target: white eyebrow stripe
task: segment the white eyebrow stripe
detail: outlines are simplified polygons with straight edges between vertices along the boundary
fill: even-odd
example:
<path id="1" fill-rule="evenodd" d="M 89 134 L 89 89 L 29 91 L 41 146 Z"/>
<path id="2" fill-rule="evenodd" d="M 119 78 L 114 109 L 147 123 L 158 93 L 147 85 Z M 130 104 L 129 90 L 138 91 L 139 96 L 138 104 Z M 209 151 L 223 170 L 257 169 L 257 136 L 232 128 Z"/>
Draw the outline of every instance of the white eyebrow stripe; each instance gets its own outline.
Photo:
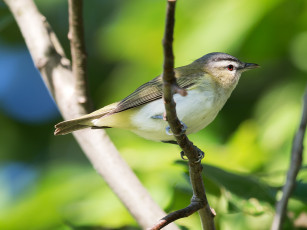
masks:
<path id="1" fill-rule="evenodd" d="M 213 66 L 218 67 L 225 67 L 229 65 L 232 65 L 236 68 L 238 68 L 238 63 L 234 61 L 226 60 L 223 60 L 219 61 L 213 62 Z"/>

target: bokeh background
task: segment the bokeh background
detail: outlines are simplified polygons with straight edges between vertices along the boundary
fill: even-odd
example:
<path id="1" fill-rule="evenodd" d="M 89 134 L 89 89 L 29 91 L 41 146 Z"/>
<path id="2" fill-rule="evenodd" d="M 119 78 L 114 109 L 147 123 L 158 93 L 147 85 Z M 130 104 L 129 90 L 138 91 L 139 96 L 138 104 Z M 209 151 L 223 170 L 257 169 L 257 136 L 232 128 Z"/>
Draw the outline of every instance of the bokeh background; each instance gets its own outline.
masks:
<path id="1" fill-rule="evenodd" d="M 204 161 L 205 183 L 210 203 L 217 213 L 216 221 L 218 229 L 269 229 L 274 213 L 274 201 L 280 197 L 280 187 L 284 182 L 289 163 L 292 139 L 299 124 L 303 94 L 307 81 L 307 2 L 303 0 L 260 0 L 256 1 L 236 0 L 200 0 L 188 1 L 180 0 L 177 5 L 174 48 L 176 66 L 185 65 L 209 52 L 217 51 L 230 53 L 244 61 L 258 63 L 262 67 L 244 74 L 231 97 L 214 122 L 204 130 L 189 137 L 195 144 L 206 152 Z M 71 135 L 53 137 L 53 125 L 62 120 L 56 106 L 34 66 L 18 28 L 6 5 L 0 0 L 0 229 L 12 230 L 31 229 L 138 229 L 137 224 L 92 167 Z M 163 34 L 166 2 L 162 0 L 157 1 L 141 0 L 122 1 L 93 0 L 84 2 L 84 16 L 88 57 L 89 86 L 92 98 L 97 108 L 122 99 L 140 85 L 160 74 L 162 67 L 162 49 L 161 42 Z M 123 156 L 158 203 L 168 212 L 183 207 L 189 203 L 191 192 L 186 171 L 186 163 L 180 160 L 178 147 L 144 140 L 127 131 L 111 129 L 107 131 Z M 296 188 L 289 204 L 289 216 L 285 223 L 285 229 L 307 229 L 307 171 L 305 154 L 304 166 L 298 176 Z M 37 5 L 52 26 L 69 56 L 67 0 L 36 0 Z M 176 222 L 187 229 L 200 229 L 199 217 L 195 214 L 190 217 Z"/>

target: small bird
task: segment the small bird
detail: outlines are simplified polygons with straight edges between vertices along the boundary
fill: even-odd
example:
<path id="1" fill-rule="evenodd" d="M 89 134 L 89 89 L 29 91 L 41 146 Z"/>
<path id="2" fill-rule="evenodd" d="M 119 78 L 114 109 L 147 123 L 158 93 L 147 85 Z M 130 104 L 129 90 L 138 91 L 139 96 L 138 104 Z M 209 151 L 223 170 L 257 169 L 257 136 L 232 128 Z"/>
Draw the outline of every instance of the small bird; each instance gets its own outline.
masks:
<path id="1" fill-rule="evenodd" d="M 176 79 L 179 86 L 187 91 L 187 95 L 183 96 L 176 93 L 173 97 L 176 104 L 177 115 L 182 124 L 187 135 L 198 131 L 204 128 L 213 121 L 228 99 L 239 81 L 242 72 L 259 67 L 259 65 L 252 63 L 245 63 L 234 57 L 225 53 L 215 52 L 207 54 L 188 65 L 180 67 L 174 69 Z M 170 130 L 168 123 L 164 118 L 165 109 L 162 97 L 162 89 L 163 83 L 161 75 L 140 86 L 131 94 L 122 100 L 106 106 L 85 116 L 71 120 L 61 122 L 55 125 L 55 135 L 63 135 L 78 130 L 90 127 L 94 129 L 99 128 L 120 128 L 129 130 L 146 139 L 165 142 L 173 143 L 175 139 Z"/>

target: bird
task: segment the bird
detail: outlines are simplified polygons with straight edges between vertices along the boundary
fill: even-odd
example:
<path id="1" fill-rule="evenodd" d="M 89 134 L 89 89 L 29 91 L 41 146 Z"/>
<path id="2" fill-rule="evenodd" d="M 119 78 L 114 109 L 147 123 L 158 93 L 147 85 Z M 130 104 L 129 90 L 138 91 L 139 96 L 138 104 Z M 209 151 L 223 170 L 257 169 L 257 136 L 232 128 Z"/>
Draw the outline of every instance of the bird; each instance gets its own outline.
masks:
<path id="1" fill-rule="evenodd" d="M 187 95 L 185 96 L 175 93 L 173 96 L 176 106 L 177 115 L 187 135 L 200 131 L 213 121 L 226 102 L 237 85 L 241 75 L 245 71 L 259 67 L 259 65 L 254 63 L 246 63 L 241 61 L 237 58 L 228 54 L 219 52 L 215 52 L 207 54 L 185 66 L 175 68 L 174 71 L 176 80 L 179 87 L 186 90 Z M 93 112 L 75 119 L 64 121 L 55 125 L 55 130 L 54 135 L 64 135 L 80 129 L 89 128 L 95 129 L 118 128 L 129 130 L 138 135 L 148 140 L 172 143 L 176 140 L 170 129 L 168 123 L 165 119 L 165 111 L 162 91 L 163 85 L 162 74 L 155 78 L 140 86 L 132 93 L 120 101 L 106 106 Z"/>

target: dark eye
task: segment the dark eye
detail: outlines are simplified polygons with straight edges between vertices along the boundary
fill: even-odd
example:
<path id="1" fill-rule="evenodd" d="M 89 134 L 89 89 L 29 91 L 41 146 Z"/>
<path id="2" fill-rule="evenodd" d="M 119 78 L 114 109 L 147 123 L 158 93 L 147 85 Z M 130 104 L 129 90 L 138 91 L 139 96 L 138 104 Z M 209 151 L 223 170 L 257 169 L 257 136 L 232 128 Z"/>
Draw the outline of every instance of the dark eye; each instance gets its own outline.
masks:
<path id="1" fill-rule="evenodd" d="M 233 65 L 228 65 L 227 68 L 229 71 L 233 71 L 234 67 Z"/>

